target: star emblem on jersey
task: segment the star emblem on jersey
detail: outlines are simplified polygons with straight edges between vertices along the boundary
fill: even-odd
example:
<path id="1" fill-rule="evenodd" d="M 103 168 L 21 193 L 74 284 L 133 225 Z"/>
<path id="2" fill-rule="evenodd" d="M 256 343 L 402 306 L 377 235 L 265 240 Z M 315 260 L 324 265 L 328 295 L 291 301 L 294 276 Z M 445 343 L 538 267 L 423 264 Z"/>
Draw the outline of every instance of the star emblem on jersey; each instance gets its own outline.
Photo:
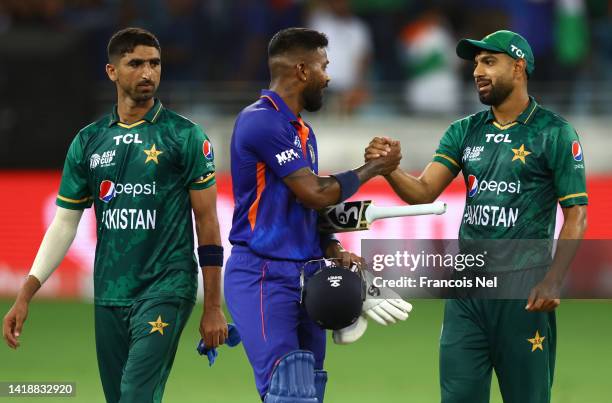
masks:
<path id="1" fill-rule="evenodd" d="M 145 149 L 144 152 L 147 156 L 145 161 L 145 165 L 147 162 L 152 161 L 156 164 L 160 163 L 159 162 L 157 157 L 163 153 L 163 151 L 157 150 L 155 144 L 153 144 L 149 150 Z"/>
<path id="2" fill-rule="evenodd" d="M 164 333 L 164 328 L 170 325 L 168 323 L 164 323 L 161 318 L 161 315 L 158 315 L 158 317 L 156 321 L 152 322 L 148 322 L 152 327 L 149 334 L 156 332 L 159 332 L 162 336 Z"/>
<path id="3" fill-rule="evenodd" d="M 532 338 L 527 339 L 528 342 L 532 344 L 532 350 L 530 351 L 534 352 L 537 348 L 543 351 L 543 342 L 545 339 L 545 337 L 541 337 L 538 330 L 536 330 L 536 335 Z"/>
<path id="4" fill-rule="evenodd" d="M 524 144 L 523 144 L 517 149 L 513 148 L 512 150 L 514 154 L 512 161 L 519 160 L 524 164 L 526 163 L 525 159 L 529 154 L 530 156 L 531 152 L 526 150 Z"/>

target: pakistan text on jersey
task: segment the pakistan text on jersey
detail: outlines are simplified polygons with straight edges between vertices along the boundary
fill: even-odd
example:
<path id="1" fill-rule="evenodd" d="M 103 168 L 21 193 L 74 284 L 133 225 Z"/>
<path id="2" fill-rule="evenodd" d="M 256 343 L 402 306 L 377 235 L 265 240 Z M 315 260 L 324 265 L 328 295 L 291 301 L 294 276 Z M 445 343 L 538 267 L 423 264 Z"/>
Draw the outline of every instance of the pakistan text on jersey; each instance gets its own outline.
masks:
<path id="1" fill-rule="evenodd" d="M 129 208 L 131 209 L 110 209 L 103 211 L 101 221 L 106 229 L 137 230 L 137 229 L 154 230 L 156 223 L 156 210 Z"/>
<path id="2" fill-rule="evenodd" d="M 464 224 L 485 226 L 506 227 L 511 227 L 515 226 L 519 213 L 518 208 L 507 208 L 502 206 L 480 205 L 466 205 L 463 222 Z"/>

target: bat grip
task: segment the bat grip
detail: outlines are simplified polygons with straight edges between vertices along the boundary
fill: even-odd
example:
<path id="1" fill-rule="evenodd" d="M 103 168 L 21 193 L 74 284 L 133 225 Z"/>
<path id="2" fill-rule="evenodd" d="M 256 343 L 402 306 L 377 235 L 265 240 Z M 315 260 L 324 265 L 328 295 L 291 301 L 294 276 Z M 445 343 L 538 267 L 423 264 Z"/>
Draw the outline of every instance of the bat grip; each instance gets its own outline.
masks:
<path id="1" fill-rule="evenodd" d="M 400 206 L 382 207 L 370 205 L 366 211 L 366 220 L 370 223 L 377 219 L 398 217 L 411 216 L 436 214 L 437 215 L 444 214 L 446 211 L 446 203 L 439 201 L 433 203 L 404 206 Z"/>

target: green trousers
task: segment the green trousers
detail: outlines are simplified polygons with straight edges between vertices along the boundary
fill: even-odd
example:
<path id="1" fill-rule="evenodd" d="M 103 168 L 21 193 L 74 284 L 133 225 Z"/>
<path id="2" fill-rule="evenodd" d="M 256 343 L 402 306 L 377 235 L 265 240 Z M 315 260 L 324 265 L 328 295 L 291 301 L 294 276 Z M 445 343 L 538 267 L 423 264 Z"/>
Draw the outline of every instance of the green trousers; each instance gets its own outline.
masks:
<path id="1" fill-rule="evenodd" d="M 443 326 L 440 342 L 440 379 L 442 403 L 489 403 L 492 369 L 495 369 L 504 403 L 550 403 L 555 361 L 556 343 L 556 328 L 555 313 L 534 313 L 525 310 L 526 300 L 496 300 L 455 299 L 446 301 Z"/>
<path id="2" fill-rule="evenodd" d="M 171 369 L 177 349 L 180 336 L 192 310 L 194 302 L 177 297 L 144 299 L 126 307 L 103 306 L 95 305 L 95 335 L 99 370 L 106 401 L 112 403 L 161 402 L 165 385 Z"/>

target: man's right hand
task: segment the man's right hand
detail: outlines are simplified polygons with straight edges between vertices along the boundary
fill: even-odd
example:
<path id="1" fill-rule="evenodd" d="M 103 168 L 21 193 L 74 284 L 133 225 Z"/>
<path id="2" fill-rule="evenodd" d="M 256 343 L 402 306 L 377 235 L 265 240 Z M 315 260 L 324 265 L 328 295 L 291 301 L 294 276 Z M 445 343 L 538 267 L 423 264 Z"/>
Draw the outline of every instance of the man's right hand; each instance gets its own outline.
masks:
<path id="1" fill-rule="evenodd" d="M 20 345 L 18 339 L 21 333 L 24 323 L 27 318 L 29 304 L 25 301 L 18 299 L 17 300 L 5 316 L 3 322 L 3 336 L 8 346 L 15 349 Z"/>
<path id="2" fill-rule="evenodd" d="M 402 157 L 401 152 L 401 147 L 399 141 L 381 137 L 375 137 L 370 143 L 366 149 L 364 157 L 366 163 L 374 164 L 378 174 L 384 176 L 389 174 L 398 168 L 400 162 Z"/>

